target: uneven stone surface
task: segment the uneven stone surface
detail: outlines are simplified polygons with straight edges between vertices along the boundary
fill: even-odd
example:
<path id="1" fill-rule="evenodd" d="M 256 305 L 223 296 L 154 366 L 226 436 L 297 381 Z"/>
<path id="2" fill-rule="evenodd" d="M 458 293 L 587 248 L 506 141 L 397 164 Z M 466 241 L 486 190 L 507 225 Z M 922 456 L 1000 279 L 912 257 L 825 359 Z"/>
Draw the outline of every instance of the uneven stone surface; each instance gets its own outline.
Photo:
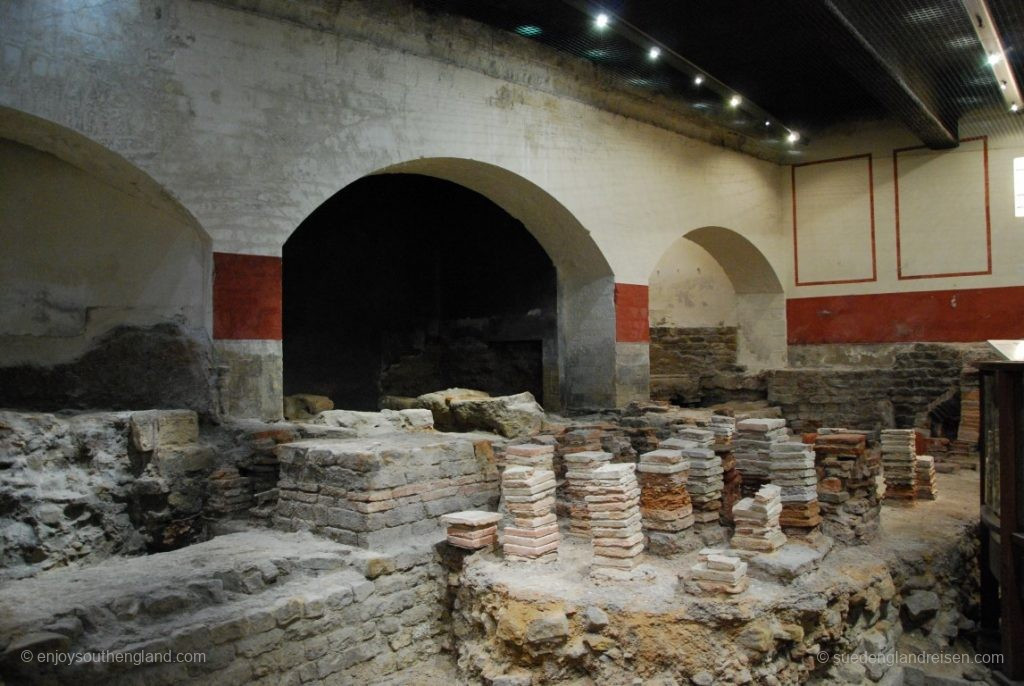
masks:
<path id="1" fill-rule="evenodd" d="M 487 398 L 472 398 L 455 400 L 450 403 L 451 412 L 457 428 L 461 430 L 477 430 L 490 431 L 509 438 L 534 435 L 540 431 L 545 419 L 544 410 L 536 401 L 531 393 L 525 392 L 516 395 Z"/>
<path id="2" fill-rule="evenodd" d="M 73 562 L 93 562 L 115 554 L 129 554 L 173 548 L 195 540 L 202 532 L 202 522 L 197 519 L 204 506 L 206 477 L 214 469 L 215 455 L 210 446 L 198 443 L 197 414 L 188 410 L 100 413 L 59 416 L 53 414 L 0 412 L 0 463 L 4 479 L 0 480 L 0 578 L 17 578 Z"/>
<path id="3" fill-rule="evenodd" d="M 0 591 L 0 646 L 3 673 L 17 679 L 14 683 L 179 683 L 183 681 L 224 684 L 321 682 L 326 683 L 383 683 L 383 677 L 420 664 L 440 652 L 444 613 L 441 569 L 432 547 L 407 548 L 393 555 L 371 554 L 304 533 L 286 534 L 263 530 L 227 535 L 177 551 L 127 560 L 110 560 L 86 569 L 62 571 L 9 584 Z M 140 654 L 200 652 L 200 658 L 168 664 L 95 662 L 55 666 L 22 659 L 21 651 L 27 637 L 36 652 L 57 647 L 76 652 L 114 651 Z"/>

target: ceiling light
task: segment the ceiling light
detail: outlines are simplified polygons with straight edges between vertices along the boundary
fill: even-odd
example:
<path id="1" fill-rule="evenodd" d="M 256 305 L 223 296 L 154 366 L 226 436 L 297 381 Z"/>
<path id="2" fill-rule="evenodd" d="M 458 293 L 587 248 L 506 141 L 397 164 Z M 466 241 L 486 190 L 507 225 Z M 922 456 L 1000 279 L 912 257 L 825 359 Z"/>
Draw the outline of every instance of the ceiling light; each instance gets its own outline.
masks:
<path id="1" fill-rule="evenodd" d="M 1007 84 L 1005 80 L 1000 82 L 1000 88 L 1003 92 L 1004 91 L 1007 89 Z"/>
<path id="2" fill-rule="evenodd" d="M 516 27 L 515 32 L 520 35 L 530 37 L 539 35 L 543 33 L 542 29 L 538 26 L 534 25 L 523 25 Z"/>
<path id="3" fill-rule="evenodd" d="M 733 95 L 729 100 L 729 105 L 734 108 L 739 106 L 742 101 L 739 95 Z"/>
<path id="4" fill-rule="evenodd" d="M 1002 61 L 1003 57 L 1001 53 L 992 53 L 988 55 L 987 61 L 989 65 L 995 65 Z"/>
<path id="5" fill-rule="evenodd" d="M 698 86 L 702 84 L 704 80 L 704 76 L 697 74 L 694 78 L 694 84 Z"/>
<path id="6" fill-rule="evenodd" d="M 800 138 L 800 134 L 795 131 L 790 131 L 787 137 L 787 141 L 791 143 L 797 142 Z"/>
<path id="7" fill-rule="evenodd" d="M 764 126 L 769 127 L 771 123 L 769 120 L 765 120 L 764 125 Z"/>
<path id="8" fill-rule="evenodd" d="M 1019 111 L 1020 107 L 1017 103 L 1013 103 L 1010 107 L 1010 111 L 1015 113 Z"/>
<path id="9" fill-rule="evenodd" d="M 661 51 L 659 47 L 655 46 L 650 48 L 648 55 L 651 60 L 656 60 L 660 55 Z"/>
<path id="10" fill-rule="evenodd" d="M 604 13 L 600 13 L 595 20 L 595 24 L 597 28 L 602 29 L 608 26 L 610 20 L 608 15 Z"/>

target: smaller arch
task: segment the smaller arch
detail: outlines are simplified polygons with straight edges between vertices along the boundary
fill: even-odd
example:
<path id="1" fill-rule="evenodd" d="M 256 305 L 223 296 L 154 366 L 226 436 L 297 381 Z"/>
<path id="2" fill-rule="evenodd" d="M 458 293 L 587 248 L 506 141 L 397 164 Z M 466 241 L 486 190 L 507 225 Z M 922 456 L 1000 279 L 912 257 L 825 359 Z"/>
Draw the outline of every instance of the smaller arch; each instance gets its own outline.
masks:
<path id="1" fill-rule="evenodd" d="M 765 293 L 783 293 L 782 284 L 775 271 L 765 256 L 751 241 L 735 231 L 717 226 L 707 226 L 690 231 L 683 237 L 702 247 L 720 264 L 731 282 L 736 294 Z"/>
<path id="2" fill-rule="evenodd" d="M 785 366 L 787 357 L 785 299 L 782 282 L 766 256 L 752 241 L 736 231 L 721 226 L 706 226 L 687 231 L 666 249 L 651 275 L 651 358 L 652 392 L 655 397 L 679 398 L 686 403 L 700 402 L 703 397 L 703 377 L 740 365 L 751 371 Z"/>

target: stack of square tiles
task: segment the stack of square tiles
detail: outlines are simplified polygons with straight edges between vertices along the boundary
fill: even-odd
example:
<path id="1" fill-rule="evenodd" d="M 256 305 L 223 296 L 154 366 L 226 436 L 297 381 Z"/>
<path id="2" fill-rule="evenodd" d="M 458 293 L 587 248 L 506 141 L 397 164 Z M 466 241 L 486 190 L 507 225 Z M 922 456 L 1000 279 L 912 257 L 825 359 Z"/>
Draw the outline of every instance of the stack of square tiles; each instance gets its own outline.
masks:
<path id="1" fill-rule="evenodd" d="M 913 504 L 916 496 L 916 435 L 914 430 L 889 429 L 881 431 L 882 470 L 885 482 L 885 500 Z"/>
<path id="2" fill-rule="evenodd" d="M 714 433 L 715 439 L 714 443 L 716 447 L 731 445 L 736 429 L 736 421 L 734 417 L 725 415 L 713 414 L 710 418 L 709 422 L 706 428 Z"/>
<path id="3" fill-rule="evenodd" d="M 722 460 L 713 450 L 714 432 L 693 428 L 687 428 L 678 433 L 678 439 L 692 442 L 695 446 L 681 449 L 682 456 L 688 459 L 690 466 L 687 488 L 693 508 L 693 515 L 695 522 L 703 524 L 708 523 L 718 523 L 722 502 L 722 492 L 724 486 Z"/>
<path id="4" fill-rule="evenodd" d="M 737 503 L 733 510 L 733 515 L 735 522 L 735 533 L 731 541 L 732 547 L 741 550 L 757 552 L 772 552 L 786 543 L 787 539 L 779 524 L 779 517 L 782 511 L 781 490 L 779 486 L 769 484 L 761 487 L 755 496 L 746 498 Z"/>
<path id="5" fill-rule="evenodd" d="M 567 501 L 570 520 L 569 529 L 569 534 L 582 537 L 590 537 L 590 517 L 585 498 L 587 494 L 592 471 L 610 462 L 614 456 L 610 453 L 598 450 L 570 453 L 563 456 L 567 468 L 565 487 L 565 497 Z"/>
<path id="6" fill-rule="evenodd" d="M 593 561 L 593 570 L 598 573 L 605 569 L 623 570 L 628 571 L 636 567 L 644 547 L 639 506 L 640 490 L 635 474 L 635 464 L 607 464 L 591 471 L 586 498 L 589 513 L 594 554 Z"/>
<path id="7" fill-rule="evenodd" d="M 487 547 L 497 542 L 497 522 L 502 519 L 502 515 L 498 513 L 482 511 L 462 511 L 441 516 L 441 521 L 447 525 L 447 542 L 451 545 L 461 548 L 475 550 Z"/>
<path id="8" fill-rule="evenodd" d="M 927 455 L 918 455 L 916 458 L 916 497 L 920 499 L 935 500 L 937 495 L 936 485 L 935 481 L 936 477 L 936 470 L 933 456 Z"/>
<path id="9" fill-rule="evenodd" d="M 778 442 L 771 445 L 771 483 L 781 488 L 782 511 L 780 517 L 780 526 L 807 529 L 813 529 L 821 523 L 821 519 L 817 493 L 818 481 L 815 466 L 815 454 L 812 446 L 801 442 Z"/>
<path id="10" fill-rule="evenodd" d="M 691 568 L 691 579 L 701 590 L 711 593 L 721 593 L 736 594 L 745 591 L 749 586 L 749 579 L 747 575 L 748 563 L 738 557 L 730 556 L 719 550 L 705 549 L 698 554 L 698 563 Z"/>
<path id="11" fill-rule="evenodd" d="M 555 479 L 553 470 L 524 466 L 513 465 L 507 467 L 502 475 L 501 485 L 505 506 L 513 519 L 512 524 L 504 529 L 503 549 L 506 559 L 514 561 L 533 560 L 552 560 L 556 558 L 560 537 L 555 512 Z"/>
<path id="12" fill-rule="evenodd" d="M 690 497 L 687 490 L 687 482 L 690 465 L 680 450 L 660 449 L 641 454 L 637 472 L 641 490 L 640 507 L 644 528 L 649 531 L 676 532 L 692 527 L 694 521 Z"/>
<path id="13" fill-rule="evenodd" d="M 880 500 L 878 496 L 877 479 L 880 469 L 880 459 L 877 453 L 868 450 L 866 436 L 860 433 L 835 433 L 817 435 L 815 446 L 816 465 L 822 476 L 818 485 L 818 497 L 823 517 L 822 528 L 825 534 L 848 545 L 867 544 L 876 537 L 880 527 Z"/>
<path id="14" fill-rule="evenodd" d="M 505 448 L 505 466 L 524 466 L 553 471 L 553 463 L 555 452 L 555 445 L 526 443 L 524 444 L 510 445 Z"/>
<path id="15" fill-rule="evenodd" d="M 772 444 L 789 440 L 789 435 L 785 425 L 785 418 L 749 418 L 736 423 L 736 433 L 733 439 L 733 450 L 736 460 L 736 467 L 742 475 L 742 491 L 744 495 L 751 496 L 770 480 L 771 456 Z"/>

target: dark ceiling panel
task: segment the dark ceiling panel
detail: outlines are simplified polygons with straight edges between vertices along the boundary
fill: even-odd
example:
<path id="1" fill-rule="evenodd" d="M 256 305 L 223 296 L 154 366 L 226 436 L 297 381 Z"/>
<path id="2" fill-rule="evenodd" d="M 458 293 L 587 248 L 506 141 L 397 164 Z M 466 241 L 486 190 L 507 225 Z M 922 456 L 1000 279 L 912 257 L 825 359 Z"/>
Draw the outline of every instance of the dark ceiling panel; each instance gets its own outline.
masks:
<path id="1" fill-rule="evenodd" d="M 902 121 L 925 142 L 936 147 L 955 145 L 958 118 L 977 109 L 995 112 L 994 126 L 1024 134 L 1024 117 L 998 114 L 1007 107 L 961 0 L 607 0 L 597 3 L 586 0 L 417 0 L 430 10 L 457 14 L 517 34 L 592 63 L 621 79 L 622 86 L 677 98 L 711 121 L 750 136 L 780 141 L 788 128 L 810 134 L 838 123 L 892 117 Z M 988 0 L 1018 83 L 1024 78 L 1024 0 Z M 684 60 L 671 63 L 648 60 L 646 36 Z M 693 86 L 694 66 L 723 84 L 714 88 Z M 592 20 L 601 9 L 616 17 L 609 30 L 597 31 Z M 766 114 L 783 128 L 775 134 L 759 128 Z M 744 96 L 744 105 L 734 110 L 724 102 L 734 92 Z"/>

